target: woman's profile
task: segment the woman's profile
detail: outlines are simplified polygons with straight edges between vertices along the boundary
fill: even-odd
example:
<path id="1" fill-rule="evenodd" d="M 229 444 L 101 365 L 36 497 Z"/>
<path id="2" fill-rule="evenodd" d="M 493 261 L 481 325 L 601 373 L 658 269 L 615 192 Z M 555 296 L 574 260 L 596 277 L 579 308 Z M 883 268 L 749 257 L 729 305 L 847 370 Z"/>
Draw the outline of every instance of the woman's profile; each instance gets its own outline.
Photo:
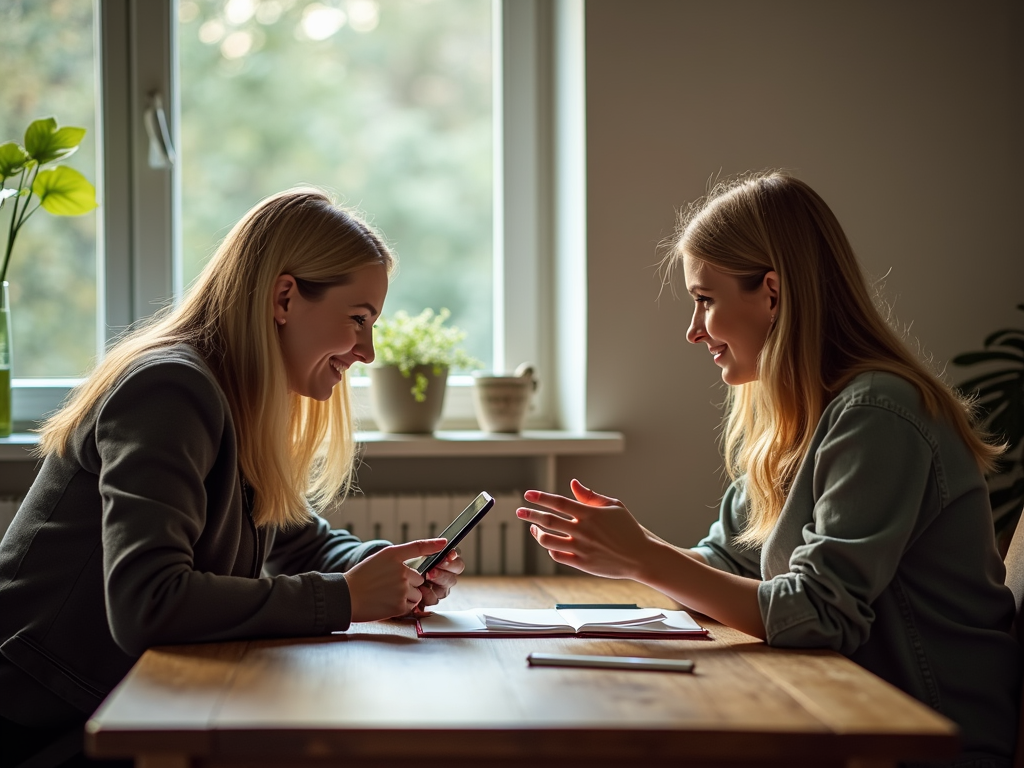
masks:
<path id="1" fill-rule="evenodd" d="M 383 308 L 395 259 L 374 230 L 317 189 L 296 189 L 262 200 L 232 229 L 180 305 L 167 309 L 117 343 L 64 405 L 42 425 L 39 472 L 0 547 L 0 723 L 6 758 L 14 760 L 80 726 L 147 648 L 153 645 L 323 634 L 347 629 L 350 623 L 394 617 L 435 603 L 447 594 L 464 565 L 454 553 L 424 578 L 403 561 L 440 551 L 444 540 L 435 539 L 394 546 L 333 529 L 316 513 L 350 487 L 356 447 L 346 372 L 351 365 L 373 361 L 372 325 Z"/>
<path id="2" fill-rule="evenodd" d="M 1021 654 L 1009 632 L 1015 609 L 996 547 L 984 473 L 1002 450 L 974 430 L 970 407 L 913 356 L 879 313 L 849 243 L 833 212 L 808 185 L 784 173 L 763 173 L 723 183 L 684 213 L 664 266 L 681 269 L 695 309 L 685 338 L 706 346 L 728 387 L 722 447 L 730 483 L 708 536 L 690 550 L 672 546 L 639 524 L 622 503 L 573 481 L 571 498 L 529 490 L 525 500 L 548 511 L 522 508 L 517 512 L 555 561 L 596 575 L 637 580 L 708 616 L 778 646 L 829 648 L 840 652 L 954 720 L 962 729 L 963 753 L 956 765 L 1008 766 L 1016 737 Z"/>

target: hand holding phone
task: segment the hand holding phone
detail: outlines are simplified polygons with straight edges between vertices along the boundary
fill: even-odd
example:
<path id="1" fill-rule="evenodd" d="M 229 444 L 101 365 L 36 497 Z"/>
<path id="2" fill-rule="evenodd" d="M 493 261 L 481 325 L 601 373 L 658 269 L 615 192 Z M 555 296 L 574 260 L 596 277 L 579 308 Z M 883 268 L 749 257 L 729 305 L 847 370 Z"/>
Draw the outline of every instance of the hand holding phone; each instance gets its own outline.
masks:
<path id="1" fill-rule="evenodd" d="M 422 575 L 427 573 L 434 566 L 441 563 L 493 506 L 494 502 L 493 498 L 486 492 L 481 492 L 441 533 L 438 537 L 446 539 L 447 543 L 441 551 L 434 554 L 409 560 L 404 563 Z"/>

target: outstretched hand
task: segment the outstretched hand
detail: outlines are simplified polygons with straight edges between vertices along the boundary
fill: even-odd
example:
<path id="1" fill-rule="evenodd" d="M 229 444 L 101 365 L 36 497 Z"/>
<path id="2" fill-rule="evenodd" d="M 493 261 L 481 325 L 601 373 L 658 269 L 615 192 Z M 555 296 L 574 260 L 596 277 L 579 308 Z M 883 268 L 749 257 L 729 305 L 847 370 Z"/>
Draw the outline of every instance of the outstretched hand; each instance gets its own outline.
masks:
<path id="1" fill-rule="evenodd" d="M 372 621 L 407 615 L 424 599 L 423 586 L 426 579 L 415 570 L 406 565 L 404 561 L 438 552 L 445 546 L 445 539 L 438 538 L 415 541 L 386 547 L 358 563 L 345 574 L 350 593 L 352 621 Z"/>
<path id="2" fill-rule="evenodd" d="M 554 561 L 571 566 L 590 574 L 614 578 L 636 578 L 655 539 L 642 527 L 619 500 L 598 494 L 574 480 L 570 484 L 574 499 L 533 490 L 524 493 L 525 501 L 552 511 L 546 512 L 523 507 L 517 509 L 517 517 L 531 524 L 530 532 L 541 546 L 545 547 Z"/>

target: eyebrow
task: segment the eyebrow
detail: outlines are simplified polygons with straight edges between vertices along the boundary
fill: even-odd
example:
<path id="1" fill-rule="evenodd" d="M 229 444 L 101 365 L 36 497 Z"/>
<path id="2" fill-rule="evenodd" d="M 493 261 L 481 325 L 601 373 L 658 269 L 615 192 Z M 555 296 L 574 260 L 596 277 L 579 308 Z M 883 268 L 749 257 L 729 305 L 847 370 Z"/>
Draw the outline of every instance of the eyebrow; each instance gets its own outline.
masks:
<path id="1" fill-rule="evenodd" d="M 704 286 L 697 284 L 696 285 L 688 286 L 687 289 L 688 293 L 692 294 L 697 293 L 706 292 L 708 289 Z"/>
<path id="2" fill-rule="evenodd" d="M 376 308 L 372 304 L 368 303 L 359 303 L 361 304 L 351 305 L 356 308 L 364 308 L 368 310 L 371 314 L 375 316 L 379 314 Z"/>

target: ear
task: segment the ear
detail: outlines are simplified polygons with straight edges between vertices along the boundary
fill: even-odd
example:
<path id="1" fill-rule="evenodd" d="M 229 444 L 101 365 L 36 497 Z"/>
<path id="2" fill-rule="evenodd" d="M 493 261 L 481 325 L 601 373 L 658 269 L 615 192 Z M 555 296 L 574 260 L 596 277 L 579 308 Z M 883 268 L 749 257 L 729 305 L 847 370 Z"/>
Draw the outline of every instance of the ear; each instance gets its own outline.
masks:
<path id="1" fill-rule="evenodd" d="M 772 270 L 766 273 L 763 282 L 763 287 L 766 291 L 769 299 L 769 308 L 773 315 L 777 310 L 779 298 L 780 282 L 779 277 L 776 271 Z"/>
<path id="2" fill-rule="evenodd" d="M 280 326 L 286 323 L 292 299 L 297 289 L 296 281 L 291 275 L 282 274 L 274 282 L 272 292 L 273 315 L 276 325 Z"/>

